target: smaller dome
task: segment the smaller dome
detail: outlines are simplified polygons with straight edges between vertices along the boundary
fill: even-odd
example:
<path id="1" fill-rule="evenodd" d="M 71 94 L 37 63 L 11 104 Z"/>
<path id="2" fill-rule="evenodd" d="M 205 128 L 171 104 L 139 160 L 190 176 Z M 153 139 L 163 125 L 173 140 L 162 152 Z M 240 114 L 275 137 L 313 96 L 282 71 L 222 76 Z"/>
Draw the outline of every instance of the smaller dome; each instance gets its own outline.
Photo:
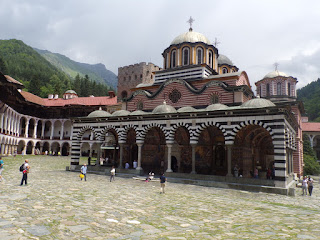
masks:
<path id="1" fill-rule="evenodd" d="M 171 113 L 175 113 L 177 112 L 175 108 L 173 106 L 165 104 L 167 103 L 165 101 L 163 105 L 160 105 L 153 109 L 152 113 L 155 114 Z"/>
<path id="2" fill-rule="evenodd" d="M 182 107 L 177 110 L 178 113 L 192 112 L 196 112 L 198 110 L 190 106 L 184 106 L 186 107 Z"/>
<path id="3" fill-rule="evenodd" d="M 190 31 L 185 33 L 184 33 L 176 37 L 171 43 L 171 45 L 178 44 L 182 43 L 187 42 L 191 43 L 202 42 L 206 44 L 211 45 L 211 43 L 207 37 L 206 38 L 203 34 L 196 32 Z"/>
<path id="4" fill-rule="evenodd" d="M 103 110 L 97 110 L 92 112 L 87 116 L 88 118 L 95 117 L 109 117 L 112 115 L 108 112 Z"/>
<path id="5" fill-rule="evenodd" d="M 240 106 L 243 108 L 261 108 L 277 106 L 274 103 L 269 100 L 262 98 L 258 98 L 260 97 L 252 99 L 248 101 L 247 101 Z"/>
<path id="6" fill-rule="evenodd" d="M 212 104 L 206 107 L 207 112 L 208 111 L 211 111 L 220 110 L 228 108 L 228 106 L 223 104 L 217 103 L 216 104 Z"/>
<path id="7" fill-rule="evenodd" d="M 274 70 L 276 71 L 273 71 L 264 76 L 263 80 L 264 79 L 267 78 L 272 78 L 280 76 L 285 77 L 290 77 L 285 73 L 277 71 L 279 70 Z"/>
<path id="8" fill-rule="evenodd" d="M 113 111 L 112 116 L 126 116 L 130 114 L 130 112 L 126 110 L 119 110 L 114 112 Z"/>
<path id="9" fill-rule="evenodd" d="M 70 94 L 76 94 L 77 96 L 77 93 L 73 90 L 68 90 L 64 93 L 67 94 L 69 93 Z"/>
<path id="10" fill-rule="evenodd" d="M 132 112 L 128 115 L 134 116 L 137 115 L 143 115 L 148 114 L 148 113 L 141 110 L 137 110 Z"/>
<path id="11" fill-rule="evenodd" d="M 233 62 L 226 56 L 221 54 L 219 54 L 218 59 L 218 64 L 221 65 L 225 64 L 227 65 L 234 66 Z"/>

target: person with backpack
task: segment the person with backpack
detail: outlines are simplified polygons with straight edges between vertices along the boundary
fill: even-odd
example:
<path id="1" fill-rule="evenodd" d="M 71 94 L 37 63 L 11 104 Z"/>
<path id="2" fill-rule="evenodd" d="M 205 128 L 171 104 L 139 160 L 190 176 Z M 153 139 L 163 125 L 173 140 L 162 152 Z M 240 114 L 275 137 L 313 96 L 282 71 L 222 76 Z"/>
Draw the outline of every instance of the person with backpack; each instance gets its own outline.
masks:
<path id="1" fill-rule="evenodd" d="M 23 175 L 22 178 L 20 186 L 21 185 L 22 187 L 24 181 L 25 185 L 27 185 L 27 177 L 29 172 L 30 166 L 28 162 L 29 162 L 27 158 L 24 163 L 20 166 L 20 171 L 22 170 Z"/>
<path id="2" fill-rule="evenodd" d="M 3 167 L 4 163 L 1 156 L 0 157 L 0 182 L 4 180 L 4 178 L 2 176 Z"/>

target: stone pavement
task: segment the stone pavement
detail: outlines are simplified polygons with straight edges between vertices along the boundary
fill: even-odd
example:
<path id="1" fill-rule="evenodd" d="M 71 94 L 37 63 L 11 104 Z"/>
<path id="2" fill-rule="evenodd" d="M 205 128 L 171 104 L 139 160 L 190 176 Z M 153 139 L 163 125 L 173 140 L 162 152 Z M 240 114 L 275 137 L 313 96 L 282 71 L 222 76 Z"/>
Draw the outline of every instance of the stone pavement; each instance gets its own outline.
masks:
<path id="1" fill-rule="evenodd" d="M 27 186 L 19 186 L 21 178 L 19 167 L 23 161 L 22 156 L 12 157 L 4 157 L 5 167 L 3 174 L 5 181 L 0 183 L 0 239 L 129 239 L 261 239 L 320 239 L 320 194 L 319 183 L 315 184 L 313 197 L 298 195 L 294 197 L 271 194 L 240 191 L 227 189 L 170 183 L 169 178 L 165 194 L 159 194 L 160 186 L 158 182 L 145 182 L 117 176 L 114 182 L 109 183 L 109 176 L 88 174 L 86 182 L 79 180 L 78 173 L 65 171 L 65 167 L 69 164 L 69 158 L 65 157 L 35 156 L 28 156 L 31 167 Z M 301 189 L 297 189 L 297 193 L 301 193 Z"/>

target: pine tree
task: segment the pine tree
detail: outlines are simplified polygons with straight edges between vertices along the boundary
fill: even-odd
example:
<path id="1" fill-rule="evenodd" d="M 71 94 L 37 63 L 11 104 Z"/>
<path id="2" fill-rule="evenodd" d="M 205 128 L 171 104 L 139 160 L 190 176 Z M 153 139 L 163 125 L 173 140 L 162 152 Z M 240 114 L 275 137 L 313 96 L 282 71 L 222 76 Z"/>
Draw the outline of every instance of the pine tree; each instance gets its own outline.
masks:
<path id="1" fill-rule="evenodd" d="M 1 56 L 0 59 L 0 72 L 2 72 L 4 74 L 8 74 L 8 70 L 7 65 L 3 58 Z"/>

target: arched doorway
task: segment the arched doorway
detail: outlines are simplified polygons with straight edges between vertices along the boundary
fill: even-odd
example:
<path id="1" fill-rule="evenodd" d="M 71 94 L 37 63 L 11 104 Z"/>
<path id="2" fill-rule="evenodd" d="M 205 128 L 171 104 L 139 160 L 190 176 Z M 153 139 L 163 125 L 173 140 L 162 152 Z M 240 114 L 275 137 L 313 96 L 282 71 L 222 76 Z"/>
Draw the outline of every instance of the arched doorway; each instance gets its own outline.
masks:
<path id="1" fill-rule="evenodd" d="M 69 150 L 70 148 L 69 143 L 65 142 L 64 144 L 63 142 L 61 153 L 62 156 L 68 156 L 69 154 Z"/>
<path id="2" fill-rule="evenodd" d="M 200 174 L 216 175 L 225 176 L 227 173 L 227 166 L 225 146 L 225 141 L 224 136 L 221 130 L 214 126 L 210 126 L 202 131 L 199 137 L 198 144 L 196 148 L 196 172 Z"/>
<path id="3" fill-rule="evenodd" d="M 118 137 L 117 132 L 113 129 L 109 129 L 106 133 L 104 137 L 104 142 L 101 147 L 102 153 L 102 158 L 104 158 L 104 163 L 108 165 L 112 165 L 113 166 L 118 167 L 119 161 L 119 152 Z"/>
<path id="4" fill-rule="evenodd" d="M 32 151 L 33 145 L 32 141 L 30 141 L 27 143 L 26 154 L 32 154 Z"/>
<path id="5" fill-rule="evenodd" d="M 259 125 L 250 125 L 241 129 L 237 134 L 235 138 L 234 145 L 232 152 L 232 167 L 238 165 L 239 169 L 239 173 L 244 177 L 253 177 L 254 172 L 257 167 L 259 178 L 266 178 L 266 173 L 268 168 L 271 168 L 274 161 L 274 148 L 271 135 L 267 130 Z"/>
<path id="6" fill-rule="evenodd" d="M 167 164 L 165 158 L 165 153 L 166 147 L 165 136 L 161 129 L 157 127 L 152 127 L 154 128 L 149 129 L 145 137 L 144 144 L 142 148 L 142 157 L 141 166 L 145 172 L 150 172 L 151 170 L 157 174 L 159 174 L 166 171 L 166 168 Z"/>
<path id="7" fill-rule="evenodd" d="M 192 149 L 190 145 L 190 135 L 188 131 L 185 127 L 180 127 L 176 130 L 174 138 L 174 144 L 172 148 L 172 156 L 173 156 L 171 160 L 171 168 L 173 172 L 190 173 L 192 170 Z"/>
<path id="8" fill-rule="evenodd" d="M 132 128 L 130 128 L 127 133 L 127 135 L 126 144 L 124 145 L 123 158 L 123 166 L 127 161 L 129 164 L 131 168 L 133 165 L 133 161 L 138 159 L 138 148 L 136 142 L 136 133 L 134 129 Z"/>

